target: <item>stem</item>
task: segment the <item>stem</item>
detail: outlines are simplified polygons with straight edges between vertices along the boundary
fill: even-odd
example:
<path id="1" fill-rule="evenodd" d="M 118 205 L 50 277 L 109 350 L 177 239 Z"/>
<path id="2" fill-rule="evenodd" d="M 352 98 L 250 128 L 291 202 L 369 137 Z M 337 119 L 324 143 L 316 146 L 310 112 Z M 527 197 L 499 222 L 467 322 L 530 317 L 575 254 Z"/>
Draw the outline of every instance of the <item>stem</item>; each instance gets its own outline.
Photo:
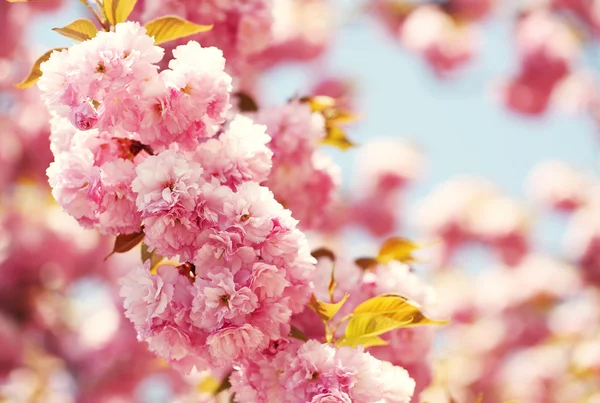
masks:
<path id="1" fill-rule="evenodd" d="M 344 317 L 338 322 L 334 325 L 332 329 L 330 329 L 330 330 L 332 337 L 331 336 L 332 341 L 329 342 L 333 342 L 333 339 L 338 329 L 341 324 L 347 321 L 354 315 L 350 314 L 349 314 Z"/>
<path id="2" fill-rule="evenodd" d="M 95 9 L 88 3 L 88 0 L 80 0 L 83 5 L 90 11 L 100 25 L 105 31 L 109 31 L 109 27 L 107 25 L 100 17 L 97 13 Z"/>

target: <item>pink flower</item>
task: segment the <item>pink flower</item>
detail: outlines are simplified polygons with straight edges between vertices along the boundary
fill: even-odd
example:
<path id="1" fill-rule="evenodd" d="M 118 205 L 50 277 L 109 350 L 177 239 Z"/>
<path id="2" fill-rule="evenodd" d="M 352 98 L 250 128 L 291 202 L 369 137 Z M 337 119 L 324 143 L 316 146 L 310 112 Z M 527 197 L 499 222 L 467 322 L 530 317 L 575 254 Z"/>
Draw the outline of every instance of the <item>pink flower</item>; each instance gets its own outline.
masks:
<path id="1" fill-rule="evenodd" d="M 261 299 L 272 298 L 282 295 L 285 288 L 291 284 L 286 279 L 283 273 L 274 266 L 262 263 L 256 263 L 253 268 L 252 275 L 251 286 L 253 290 Z"/>
<path id="2" fill-rule="evenodd" d="M 108 130 L 121 125 L 132 112 L 130 108 L 133 104 L 130 99 L 139 99 L 148 83 L 158 75 L 156 63 L 162 59 L 163 53 L 162 48 L 155 46 L 152 39 L 146 35 L 145 29 L 137 23 L 127 22 L 116 25 L 115 32 L 100 32 L 92 39 L 73 46 L 62 52 L 55 52 L 48 61 L 42 64 L 41 68 L 44 73 L 38 84 L 48 107 L 66 118 L 73 114 L 73 120 L 79 128 L 89 128 L 98 119 L 95 125 L 102 130 Z M 98 117 L 85 103 L 94 100 L 103 111 Z"/>
<path id="3" fill-rule="evenodd" d="M 585 204 L 588 198 L 588 193 L 591 182 L 590 178 L 583 172 L 577 170 L 565 162 L 554 160 L 540 163 L 531 173 L 528 182 L 530 194 L 537 202 L 545 206 L 565 211 L 571 211 L 580 207 Z"/>
<path id="4" fill-rule="evenodd" d="M 262 332 L 248 324 L 237 327 L 230 327 L 219 331 L 209 336 L 207 342 L 211 358 L 216 366 L 220 366 L 245 357 L 250 357 L 254 355 L 259 351 L 267 347 L 268 343 Z"/>
<path id="5" fill-rule="evenodd" d="M 213 29 L 194 37 L 204 45 L 215 46 L 222 49 L 227 59 L 228 68 L 238 74 L 243 73 L 251 56 L 265 48 L 268 44 L 271 36 L 272 16 L 271 10 L 272 6 L 268 0 L 228 1 L 206 0 L 200 5 L 192 0 L 185 0 L 167 3 L 154 0 L 146 0 L 142 12 L 142 20 L 147 21 L 168 14 L 174 14 L 192 21 L 213 25 Z"/>
<path id="6" fill-rule="evenodd" d="M 405 19 L 399 33 L 402 43 L 410 50 L 424 57 L 439 77 L 446 77 L 470 60 L 478 48 L 476 28 L 469 24 L 458 24 L 451 16 L 435 5 L 425 4 L 415 8 Z"/>
<path id="7" fill-rule="evenodd" d="M 268 188 L 259 186 L 256 182 L 246 182 L 239 187 L 238 191 L 232 194 L 231 198 L 224 206 L 224 212 L 227 217 L 230 217 L 231 224 L 239 227 L 244 231 L 245 237 L 250 243 L 259 243 L 265 240 L 274 229 L 273 219 L 282 216 L 282 217 L 289 216 L 289 211 L 285 210 L 274 198 Z"/>
<path id="8" fill-rule="evenodd" d="M 132 321 L 135 326 L 143 326 L 150 318 L 159 316 L 164 314 L 169 304 L 173 298 L 174 290 L 174 286 L 179 276 L 179 274 L 175 268 L 171 266 L 161 266 L 157 271 L 157 275 L 151 276 L 149 272 L 149 261 L 143 266 L 138 266 L 131 271 L 124 279 L 120 294 L 124 299 L 124 305 L 126 312 L 126 316 Z"/>
<path id="9" fill-rule="evenodd" d="M 292 211 L 294 218 L 298 219 L 304 229 L 318 228 L 324 224 L 328 210 L 334 203 L 340 180 L 339 167 L 328 157 L 317 151 L 318 142 L 325 137 L 325 122 L 323 116 L 312 112 L 307 104 L 294 101 L 281 107 L 262 110 L 255 115 L 256 121 L 267 126 L 267 133 L 273 138 L 269 145 L 273 153 L 273 168 L 266 184 L 273 192 L 277 200 Z"/>
<path id="10" fill-rule="evenodd" d="M 311 403 L 352 403 L 352 401 L 347 394 L 336 389 L 331 391 L 317 395 L 312 398 Z"/>
<path id="11" fill-rule="evenodd" d="M 96 125 L 98 121 L 98 113 L 90 102 L 85 101 L 77 107 L 73 109 L 71 114 L 70 119 L 73 125 L 79 130 L 84 130 L 84 131 L 92 129 Z"/>
<path id="12" fill-rule="evenodd" d="M 251 180 L 259 183 L 265 181 L 270 173 L 272 151 L 265 145 L 270 141 L 270 137 L 265 133 L 265 127 L 253 123 L 251 119 L 237 114 L 226 131 L 216 139 L 211 139 L 199 146 L 196 155 L 196 160 L 202 164 L 205 170 L 205 175 L 218 178 L 222 184 L 232 187 L 237 186 L 243 182 Z"/>
<path id="13" fill-rule="evenodd" d="M 409 403 L 412 396 L 415 384 L 404 369 L 376 359 L 359 349 L 344 347 L 338 349 L 326 344 L 321 344 L 313 339 L 303 344 L 294 341 L 284 350 L 277 352 L 275 356 L 266 356 L 260 359 L 247 361 L 235 369 L 231 378 L 232 392 L 236 393 L 236 399 L 239 403 L 278 401 L 285 403 L 316 402 L 377 402 L 382 401 L 400 403 Z"/>
<path id="14" fill-rule="evenodd" d="M 503 92 L 504 102 L 514 111 L 530 115 L 538 115 L 546 111 L 553 92 L 560 82 L 568 76 L 571 69 L 571 64 L 577 59 L 580 52 L 580 44 L 574 33 L 564 21 L 547 10 L 539 9 L 528 13 L 518 21 L 516 32 L 516 39 L 521 60 L 520 70 L 505 85 Z"/>
<path id="15" fill-rule="evenodd" d="M 252 313 L 258 306 L 258 298 L 248 287 L 241 287 L 235 283 L 232 273 L 227 269 L 223 267 L 222 271 L 207 274 L 207 278 L 197 278 L 194 284 L 196 292 L 192 307 L 191 317 L 197 327 L 206 328 L 221 327 L 225 323 L 245 323 L 247 316 L 245 315 Z"/>
<path id="16" fill-rule="evenodd" d="M 99 218 L 99 226 L 103 233 L 124 234 L 135 233 L 141 228 L 141 215 L 138 211 L 135 204 L 135 195 L 131 189 L 131 184 L 135 177 L 135 168 L 132 161 L 120 159 L 102 165 L 101 170 L 101 177 L 103 188 L 105 193 L 102 203 L 102 213 Z"/>
<path id="17" fill-rule="evenodd" d="M 97 216 L 103 195 L 100 178 L 100 170 L 94 166 L 94 159 L 92 153 L 87 149 L 79 148 L 69 153 L 62 153 L 58 155 L 47 171 L 52 193 L 55 198 L 67 212 L 79 221 L 84 227 L 91 227 L 97 220 Z"/>
<path id="18" fill-rule="evenodd" d="M 195 199 L 198 193 L 199 185 L 202 169 L 200 165 L 192 161 L 188 161 L 183 154 L 168 150 L 154 156 L 150 156 L 136 168 L 137 177 L 132 184 L 133 191 L 137 193 L 137 207 L 146 217 L 160 213 L 172 212 L 179 208 L 185 212 L 192 211 L 195 206 Z"/>
<path id="19" fill-rule="evenodd" d="M 170 69 L 161 71 L 158 82 L 152 84 L 156 97 L 149 97 L 149 104 L 143 120 L 141 134 L 142 140 L 157 150 L 161 150 L 176 142 L 182 147 L 188 150 L 194 149 L 198 144 L 199 139 L 215 135 L 225 120 L 225 114 L 229 108 L 229 94 L 231 90 L 231 77 L 224 72 L 224 59 L 220 50 L 215 48 L 203 48 L 197 42 L 191 41 L 187 44 L 177 47 L 173 52 L 174 59 L 169 62 Z"/>
<path id="20" fill-rule="evenodd" d="M 155 248 L 160 255 L 170 257 L 178 256 L 184 261 L 191 261 L 194 255 L 197 247 L 196 239 L 198 235 L 199 229 L 194 217 L 190 216 L 184 216 L 177 209 L 174 213 L 168 212 L 162 215 L 149 216 L 144 219 L 144 224 L 145 242 L 153 248 Z"/>
<path id="21" fill-rule="evenodd" d="M 184 364 L 194 352 L 193 345 L 198 342 L 187 314 L 192 299 L 191 290 L 192 286 L 187 278 L 181 275 L 175 267 L 167 265 L 159 266 L 155 275 L 151 275 L 149 271 L 149 262 L 142 267 L 138 266 L 134 269 L 123 279 L 120 294 L 124 299 L 125 314 L 133 323 L 140 337 L 148 342 L 150 348 L 162 357 L 175 362 Z"/>

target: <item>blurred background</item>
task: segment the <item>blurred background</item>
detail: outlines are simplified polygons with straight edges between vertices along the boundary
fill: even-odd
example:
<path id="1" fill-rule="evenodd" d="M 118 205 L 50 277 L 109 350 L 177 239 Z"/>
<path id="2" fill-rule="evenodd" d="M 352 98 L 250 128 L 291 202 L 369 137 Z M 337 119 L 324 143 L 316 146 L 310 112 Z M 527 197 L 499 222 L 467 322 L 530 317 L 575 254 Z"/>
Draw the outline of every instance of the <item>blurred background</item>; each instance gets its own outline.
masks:
<path id="1" fill-rule="evenodd" d="M 600 278 L 600 207 L 597 75 L 600 62 L 598 43 L 600 1 L 515 1 L 469 0 L 457 1 L 327 0 L 274 0 L 274 35 L 301 36 L 306 54 L 282 57 L 252 78 L 253 95 L 264 108 L 284 103 L 294 96 L 326 94 L 340 99 L 360 118 L 346 129 L 349 138 L 359 146 L 348 150 L 320 147 L 341 168 L 341 200 L 358 200 L 358 206 L 342 210 L 347 214 L 370 214 L 367 223 L 339 227 L 335 236 L 321 229 L 310 229 L 314 247 L 325 241 L 355 256 L 372 255 L 387 236 L 401 235 L 425 244 L 414 267 L 437 287 L 440 312 L 453 318 L 454 325 L 439 336 L 429 390 L 420 401 L 439 402 L 473 402 L 481 391 L 485 402 L 503 402 L 516 397 L 521 403 L 600 402 L 599 282 Z M 50 161 L 48 117 L 35 89 L 15 90 L 13 84 L 22 78 L 37 55 L 71 42 L 51 30 L 86 14 L 77 0 L 36 4 L 1 4 L 3 38 L 0 71 L 3 91 L 0 142 L 0 336 L 0 401 L 21 402 L 147 402 L 196 401 L 209 388 L 205 373 L 191 380 L 181 378 L 147 351 L 124 316 L 114 283 L 139 258 L 137 253 L 116 256 L 104 263 L 113 241 L 83 229 L 53 202 L 44 172 Z M 385 192 L 383 205 L 368 197 L 369 185 L 385 174 L 400 177 L 403 185 Z"/>

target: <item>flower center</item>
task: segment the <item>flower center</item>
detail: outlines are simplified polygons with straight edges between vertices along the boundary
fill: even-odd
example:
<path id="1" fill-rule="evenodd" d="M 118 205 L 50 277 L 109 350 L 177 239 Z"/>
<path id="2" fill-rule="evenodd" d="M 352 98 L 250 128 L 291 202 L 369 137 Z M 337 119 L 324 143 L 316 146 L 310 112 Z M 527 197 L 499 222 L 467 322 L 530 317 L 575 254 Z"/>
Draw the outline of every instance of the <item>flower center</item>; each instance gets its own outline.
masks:
<path id="1" fill-rule="evenodd" d="M 96 69 L 97 72 L 100 73 L 104 73 L 106 70 L 106 68 L 103 61 L 100 61 L 97 66 Z"/>

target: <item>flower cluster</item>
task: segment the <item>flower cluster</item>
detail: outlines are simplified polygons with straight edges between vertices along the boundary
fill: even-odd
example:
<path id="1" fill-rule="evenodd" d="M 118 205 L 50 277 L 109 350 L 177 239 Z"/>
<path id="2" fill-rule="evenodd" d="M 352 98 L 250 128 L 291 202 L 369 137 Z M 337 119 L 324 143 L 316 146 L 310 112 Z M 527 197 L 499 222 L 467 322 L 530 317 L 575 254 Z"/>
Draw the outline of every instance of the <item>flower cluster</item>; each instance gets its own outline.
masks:
<path id="1" fill-rule="evenodd" d="M 456 251 L 465 243 L 476 242 L 489 247 L 498 253 L 503 261 L 510 265 L 518 264 L 527 253 L 529 249 L 528 231 L 530 219 L 527 211 L 520 203 L 503 195 L 489 181 L 471 177 L 459 177 L 451 179 L 435 188 L 418 206 L 416 217 L 419 225 L 426 234 L 442 241 L 439 265 L 447 264 Z"/>
<path id="2" fill-rule="evenodd" d="M 527 114 L 539 114 L 544 112 L 548 107 L 555 91 L 571 74 L 572 66 L 580 54 L 580 45 L 575 33 L 563 19 L 545 10 L 531 12 L 524 16 L 518 23 L 515 34 L 520 62 L 520 69 L 508 82 L 504 91 L 504 97 L 506 105 L 515 111 Z"/>
<path id="3" fill-rule="evenodd" d="M 317 263 L 317 271 L 315 279 L 315 294 L 318 300 L 329 300 L 327 285 L 330 280 L 333 267 L 336 286 L 334 297 L 336 301 L 341 300 L 346 293 L 350 296 L 340 311 L 340 316 L 350 314 L 354 308 L 362 302 L 379 295 L 392 294 L 402 295 L 418 304 L 424 312 L 431 313 L 437 309 L 437 297 L 435 289 L 427 284 L 406 264 L 394 261 L 384 264 L 375 264 L 366 269 L 354 262 L 339 258 L 334 262 L 326 257 L 320 257 Z M 415 382 L 415 396 L 425 389 L 432 381 L 432 370 L 430 366 L 429 354 L 433 344 L 435 329 L 429 326 L 396 329 L 382 335 L 387 345 L 369 347 L 367 351 L 378 359 L 406 369 Z M 314 312 L 306 308 L 301 314 L 294 316 L 292 324 L 304 330 L 309 338 L 322 339 L 324 331 L 322 322 Z M 342 331 L 343 326 L 337 330 Z"/>
<path id="4" fill-rule="evenodd" d="M 293 216 L 300 221 L 302 227 L 306 229 L 321 228 L 325 223 L 328 213 L 336 200 L 336 194 L 339 187 L 340 177 L 339 167 L 326 155 L 317 149 L 319 142 L 326 137 L 325 120 L 321 114 L 312 111 L 308 104 L 296 100 L 282 106 L 259 111 L 254 117 L 256 122 L 266 125 L 268 133 L 272 139 L 269 146 L 273 153 L 273 168 L 266 184 L 273 192 L 277 200 L 292 211 Z"/>
<path id="5" fill-rule="evenodd" d="M 235 192 L 211 183 L 204 190 L 205 199 L 198 203 L 196 209 L 202 211 L 205 229 L 197 228 L 198 233 L 190 232 L 189 238 L 200 245 L 190 249 L 196 252 L 192 259 L 195 265 L 185 264 L 180 266 L 164 265 L 158 267 L 156 275 L 151 274 L 148 266 L 134 268 L 124 280 L 121 293 L 125 300 L 126 314 L 134 324 L 141 338 L 147 341 L 152 350 L 189 372 L 193 365 L 200 367 L 221 367 L 257 354 L 269 346 L 269 342 L 288 336 L 290 315 L 301 311 L 308 298 L 311 274 L 314 269 L 304 236 L 295 227 L 296 222 L 273 198 L 272 193 L 253 182 L 246 182 Z M 163 233 L 163 237 L 157 236 L 156 241 L 168 242 L 170 238 Z M 213 226 L 207 227 L 210 220 Z"/>
<path id="6" fill-rule="evenodd" d="M 53 55 L 42 67 L 45 76 L 40 82 L 48 108 L 56 112 L 52 129 L 52 148 L 56 157 L 48 172 L 54 195 L 61 205 L 82 224 L 110 234 L 131 234 L 143 229 L 144 241 L 150 251 L 185 263 L 179 266 L 162 265 L 151 275 L 149 265 L 135 268 L 125 278 L 121 292 L 125 299 L 126 315 L 134 324 L 141 339 L 146 340 L 153 351 L 188 371 L 194 366 L 225 366 L 268 347 L 269 342 L 289 335 L 289 316 L 301 311 L 308 298 L 313 263 L 303 234 L 296 229 L 297 222 L 275 199 L 269 189 L 260 185 L 269 176 L 272 152 L 266 146 L 270 139 L 263 126 L 254 124 L 249 118 L 238 115 L 225 122 L 225 113 L 229 107 L 230 78 L 224 71 L 224 59 L 216 48 L 204 48 L 194 42 L 176 48 L 169 69 L 158 73 L 156 65 L 163 53 L 136 23 L 118 24 L 114 33 L 103 33 L 90 40 Z"/>
<path id="7" fill-rule="evenodd" d="M 404 193 L 410 184 L 419 178 L 423 170 L 424 158 L 420 150 L 409 142 L 390 138 L 380 138 L 372 141 L 361 148 L 357 154 L 357 173 L 355 181 L 357 185 L 354 195 L 360 195 L 357 200 L 353 200 L 350 213 L 350 218 L 376 236 L 390 235 L 396 231 L 400 223 L 400 207 L 403 202 Z"/>
<path id="8" fill-rule="evenodd" d="M 213 25 L 213 29 L 194 38 L 204 46 L 214 46 L 222 50 L 228 60 L 228 67 L 234 74 L 243 74 L 249 58 L 266 48 L 272 36 L 273 15 L 271 1 L 265 0 L 253 0 L 249 1 L 235 0 L 220 1 L 216 0 L 180 0 L 170 1 L 166 3 L 160 0 L 143 0 L 141 20 L 146 21 L 169 14 L 176 15 L 188 20 L 207 25 Z"/>
<path id="9" fill-rule="evenodd" d="M 309 402 L 314 403 L 337 402 L 372 402 L 409 403 L 413 394 L 414 382 L 403 368 L 394 366 L 388 362 L 378 360 L 362 350 L 347 347 L 337 348 L 311 340 L 303 344 L 295 342 L 284 347 L 280 344 L 280 351 L 275 350 L 269 355 L 265 355 L 262 359 L 244 363 L 238 367 L 231 378 L 232 390 L 235 394 L 235 402 L 248 403 L 254 402 L 263 403 L 275 401 L 289 403 Z"/>

